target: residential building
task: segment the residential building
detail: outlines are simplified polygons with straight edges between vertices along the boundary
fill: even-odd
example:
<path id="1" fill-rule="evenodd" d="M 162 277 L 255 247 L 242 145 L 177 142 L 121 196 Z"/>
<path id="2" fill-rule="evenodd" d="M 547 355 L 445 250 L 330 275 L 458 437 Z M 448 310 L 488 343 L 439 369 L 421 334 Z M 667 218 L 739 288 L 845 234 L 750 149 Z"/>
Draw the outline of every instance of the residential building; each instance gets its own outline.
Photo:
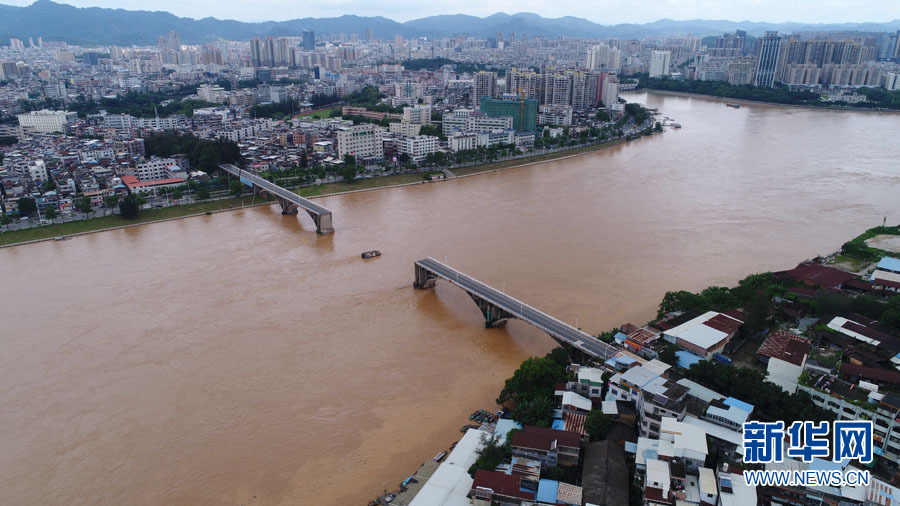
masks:
<path id="1" fill-rule="evenodd" d="M 764 36 L 757 38 L 757 66 L 753 85 L 761 87 L 773 87 L 775 83 L 776 73 L 778 67 L 780 51 L 781 39 L 777 32 L 771 31 L 767 31 Z"/>
<path id="2" fill-rule="evenodd" d="M 736 334 L 741 325 L 740 321 L 722 313 L 710 311 L 704 314 L 663 332 L 662 336 L 664 340 L 701 357 L 710 357 L 714 354 L 720 352 L 725 346 Z"/>
<path id="3" fill-rule="evenodd" d="M 416 136 L 420 133 L 422 126 L 421 124 L 412 123 L 405 121 L 393 122 L 389 124 L 389 133 L 405 136 Z"/>
<path id="4" fill-rule="evenodd" d="M 76 112 L 61 111 L 45 110 L 33 111 L 17 115 L 18 119 L 19 125 L 27 130 L 43 133 L 47 133 L 56 132 L 65 133 L 67 124 L 77 121 L 78 117 Z"/>
<path id="5" fill-rule="evenodd" d="M 499 92 L 497 85 L 497 76 L 496 72 L 479 71 L 474 76 L 474 81 L 473 102 L 474 100 L 476 107 L 481 97 L 497 98 Z"/>
<path id="6" fill-rule="evenodd" d="M 337 130 L 337 147 L 338 155 L 342 160 L 345 155 L 352 155 L 358 158 L 376 158 L 382 156 L 381 129 L 375 125 L 371 124 L 364 124 L 346 127 L 342 127 Z"/>
<path id="7" fill-rule="evenodd" d="M 477 135 L 474 133 L 462 133 L 456 132 L 448 138 L 450 150 L 453 152 L 468 150 L 473 150 L 477 148 Z"/>
<path id="8" fill-rule="evenodd" d="M 170 158 L 162 158 L 154 157 L 136 165 L 135 174 L 139 181 L 148 181 L 178 177 L 172 173 L 179 172 L 183 172 L 174 159 Z"/>
<path id="9" fill-rule="evenodd" d="M 403 120 L 409 123 L 421 125 L 431 125 L 431 105 L 420 105 L 413 107 L 403 107 Z"/>
<path id="10" fill-rule="evenodd" d="M 806 362 L 811 346 L 810 339 L 781 330 L 778 330 L 769 334 L 757 351 L 757 355 L 761 361 L 767 364 L 767 381 L 778 385 L 789 394 L 795 393 L 798 385 L 798 379 L 805 368 Z"/>
<path id="11" fill-rule="evenodd" d="M 406 154 L 418 164 L 422 162 L 429 153 L 433 153 L 437 151 L 439 146 L 439 138 L 433 136 L 417 135 L 415 136 L 402 138 L 397 140 L 397 149 L 400 154 Z"/>
<path id="12" fill-rule="evenodd" d="M 655 50 L 651 52 L 649 67 L 649 77 L 659 77 L 669 75 L 671 63 L 671 51 L 665 51 Z"/>
<path id="13" fill-rule="evenodd" d="M 513 456 L 537 460 L 541 462 L 542 466 L 551 467 L 560 466 L 572 466 L 578 463 L 581 441 L 581 437 L 578 433 L 553 429 L 525 426 L 522 431 L 514 433 L 510 440 Z"/>
<path id="14" fill-rule="evenodd" d="M 889 257 L 883 257 L 879 262 L 870 276 L 870 280 L 877 288 L 891 292 L 900 292 L 900 259 Z"/>

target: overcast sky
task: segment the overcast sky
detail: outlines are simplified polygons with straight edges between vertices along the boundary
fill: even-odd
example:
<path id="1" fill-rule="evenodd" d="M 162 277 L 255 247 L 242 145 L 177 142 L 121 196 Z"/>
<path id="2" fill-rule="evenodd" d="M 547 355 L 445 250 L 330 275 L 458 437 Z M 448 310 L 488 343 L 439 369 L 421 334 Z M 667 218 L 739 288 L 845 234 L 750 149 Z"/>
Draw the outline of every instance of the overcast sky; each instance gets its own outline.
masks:
<path id="1" fill-rule="evenodd" d="M 529 0 L 324 0 L 318 1 L 271 0 L 56 0 L 80 7 L 92 6 L 133 10 L 164 10 L 179 16 L 196 18 L 211 17 L 249 21 L 280 20 L 308 17 L 332 17 L 348 14 L 367 16 L 380 15 L 400 22 L 432 15 L 461 13 L 482 16 L 498 13 L 534 12 L 546 17 L 576 16 L 603 24 L 651 22 L 662 18 L 681 20 L 697 18 L 780 22 L 789 21 L 816 23 L 873 21 L 884 22 L 900 18 L 900 0 Z M 0 3 L 23 6 L 31 4 L 33 0 L 0 0 Z"/>

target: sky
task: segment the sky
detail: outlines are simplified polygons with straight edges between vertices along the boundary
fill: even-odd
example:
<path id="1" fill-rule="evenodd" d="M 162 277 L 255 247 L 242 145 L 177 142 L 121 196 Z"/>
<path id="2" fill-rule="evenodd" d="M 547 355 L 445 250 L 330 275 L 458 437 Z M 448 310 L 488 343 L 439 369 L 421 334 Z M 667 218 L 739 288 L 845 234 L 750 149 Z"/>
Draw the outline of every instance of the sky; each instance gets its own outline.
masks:
<path id="1" fill-rule="evenodd" d="M 383 16 L 400 22 L 438 14 L 469 14 L 483 17 L 498 12 L 512 13 L 531 12 L 553 18 L 567 16 L 581 17 L 602 24 L 643 23 L 665 18 L 680 20 L 696 18 L 778 22 L 792 21 L 810 23 L 855 22 L 885 22 L 900 18 L 900 0 L 488 0 L 434 0 L 426 2 L 419 0 L 335 0 L 313 1 L 277 0 L 54 0 L 80 7 L 101 7 L 131 10 L 163 10 L 179 16 L 195 18 L 211 17 L 249 21 L 281 20 L 309 17 L 333 17 L 349 14 L 364 16 Z M 31 4 L 33 0 L 0 0 L 0 3 L 22 6 Z"/>

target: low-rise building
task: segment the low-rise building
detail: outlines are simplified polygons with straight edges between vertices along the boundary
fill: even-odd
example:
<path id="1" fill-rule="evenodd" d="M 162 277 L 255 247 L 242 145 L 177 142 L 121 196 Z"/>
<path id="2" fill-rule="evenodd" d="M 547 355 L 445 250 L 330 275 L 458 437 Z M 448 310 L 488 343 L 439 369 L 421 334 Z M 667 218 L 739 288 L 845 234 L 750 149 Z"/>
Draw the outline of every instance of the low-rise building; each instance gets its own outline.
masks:
<path id="1" fill-rule="evenodd" d="M 522 431 L 514 433 L 510 440 L 513 455 L 540 461 L 543 466 L 548 467 L 577 465 L 580 453 L 581 435 L 574 432 L 529 426 L 525 426 Z"/>

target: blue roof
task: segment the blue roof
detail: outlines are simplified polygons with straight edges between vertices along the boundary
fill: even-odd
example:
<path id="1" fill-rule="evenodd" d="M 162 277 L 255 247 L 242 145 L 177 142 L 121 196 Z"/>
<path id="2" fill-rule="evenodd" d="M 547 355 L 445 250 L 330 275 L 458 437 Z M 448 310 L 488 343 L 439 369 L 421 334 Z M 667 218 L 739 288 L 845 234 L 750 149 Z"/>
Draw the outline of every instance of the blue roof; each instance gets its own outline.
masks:
<path id="1" fill-rule="evenodd" d="M 889 257 L 884 257 L 878 262 L 877 268 L 891 271 L 895 271 L 900 272 L 900 259 Z"/>
<path id="2" fill-rule="evenodd" d="M 749 413 L 753 411 L 754 406 L 750 404 L 732 397 L 727 397 L 723 402 L 725 405 L 734 407 L 740 409 Z"/>
<path id="3" fill-rule="evenodd" d="M 632 442 L 625 441 L 625 451 L 629 453 L 636 454 L 637 450 L 637 444 Z"/>
<path id="4" fill-rule="evenodd" d="M 536 499 L 539 502 L 543 502 L 552 504 L 556 504 L 557 500 L 559 482 L 554 480 L 540 479 Z"/>
<path id="5" fill-rule="evenodd" d="M 616 332 L 618 333 L 614 334 L 614 339 L 623 341 L 627 339 L 627 337 L 624 333 L 620 332 Z"/>
<path id="6" fill-rule="evenodd" d="M 563 430 L 565 429 L 565 424 L 563 419 L 554 419 L 551 426 L 552 429 Z"/>
<path id="7" fill-rule="evenodd" d="M 693 365 L 704 359 L 696 355 L 686 351 L 676 351 L 676 356 L 678 360 L 678 367 L 685 369 L 689 369 Z"/>

